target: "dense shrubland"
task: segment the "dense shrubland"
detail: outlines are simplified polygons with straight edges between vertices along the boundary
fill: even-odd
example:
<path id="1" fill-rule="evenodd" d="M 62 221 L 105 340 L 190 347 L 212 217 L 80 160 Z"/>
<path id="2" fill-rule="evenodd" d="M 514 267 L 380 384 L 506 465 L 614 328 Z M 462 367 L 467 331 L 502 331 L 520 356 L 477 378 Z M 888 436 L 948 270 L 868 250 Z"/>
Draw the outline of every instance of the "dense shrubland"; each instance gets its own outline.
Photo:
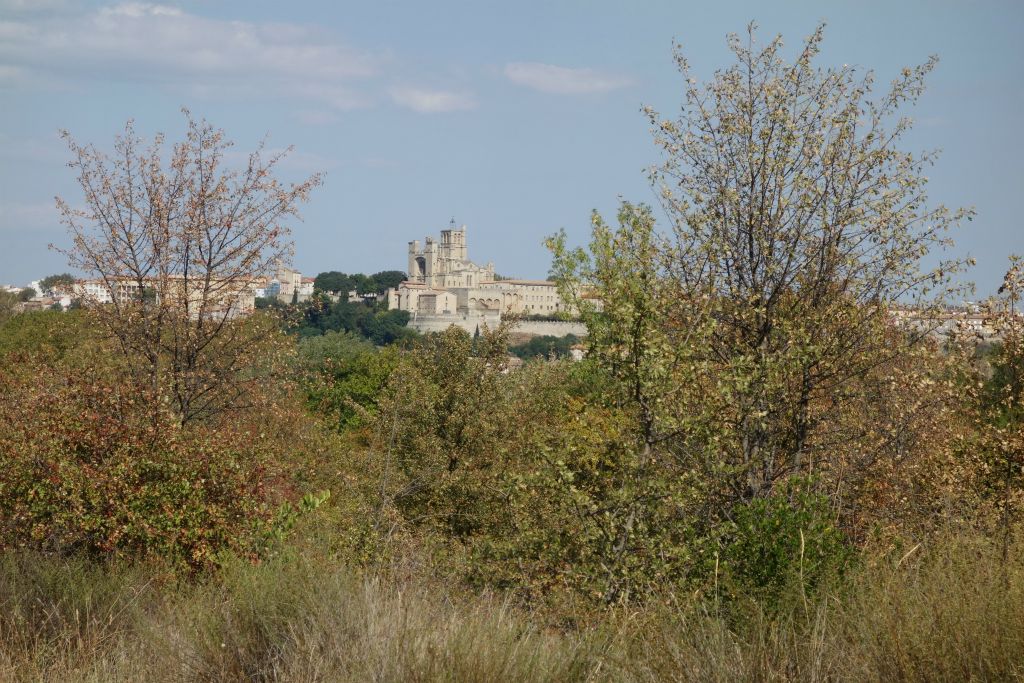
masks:
<path id="1" fill-rule="evenodd" d="M 302 426 L 303 414 L 281 372 L 274 371 L 275 382 L 252 385 L 233 409 L 189 426 L 182 424 L 171 400 L 131 382 L 131 374 L 84 310 L 65 314 L 50 312 L 18 315 L 0 328 L 0 348 L 5 350 L 0 377 L 0 388 L 5 398 L 0 408 L 0 452 L 4 461 L 0 477 L 0 543 L 6 549 L 32 549 L 64 555 L 73 554 L 97 559 L 158 557 L 189 572 L 215 568 L 226 553 L 254 559 L 265 555 L 277 537 L 282 505 L 289 506 L 301 460 L 291 453 L 313 452 L 321 439 L 311 427 Z M 253 367 L 262 370 L 280 361 L 281 347 L 272 343 L 253 356 Z"/>
<path id="2" fill-rule="evenodd" d="M 927 269 L 924 258 L 965 213 L 928 208 L 919 160 L 894 148 L 907 123 L 883 134 L 897 106 L 916 97 L 928 67 L 905 71 L 876 105 L 866 100 L 872 79 L 812 67 L 819 31 L 791 65 L 781 61 L 777 40 L 761 50 L 734 40 L 738 64 L 702 88 L 687 80 L 687 108 L 679 122 L 649 114 L 667 161 L 653 175 L 665 201 L 665 227 L 650 208 L 624 203 L 614 227 L 595 214 L 588 248 L 567 249 L 564 236 L 552 237 L 553 272 L 587 324 L 586 359 L 571 363 L 546 339 L 521 367 L 509 369 L 509 327 L 413 336 L 381 310 L 319 296 L 298 309 L 265 308 L 248 320 L 224 323 L 262 341 L 231 357 L 233 376 L 208 412 L 185 420 L 167 388 L 191 379 L 156 352 L 141 383 L 105 324 L 88 310 L 20 314 L 0 323 L 0 676 L 13 679 L 132 680 L 931 680 L 1008 679 L 1024 677 L 1024 554 L 1021 549 L 1024 357 L 1018 261 L 988 307 L 1000 341 L 983 347 L 965 331 L 944 344 L 893 321 L 888 311 L 911 298 L 925 310 L 956 290 L 948 278 L 958 263 Z M 327 273 L 319 288 L 358 289 L 347 275 Z M 123 323 L 151 314 L 141 300 Z"/>

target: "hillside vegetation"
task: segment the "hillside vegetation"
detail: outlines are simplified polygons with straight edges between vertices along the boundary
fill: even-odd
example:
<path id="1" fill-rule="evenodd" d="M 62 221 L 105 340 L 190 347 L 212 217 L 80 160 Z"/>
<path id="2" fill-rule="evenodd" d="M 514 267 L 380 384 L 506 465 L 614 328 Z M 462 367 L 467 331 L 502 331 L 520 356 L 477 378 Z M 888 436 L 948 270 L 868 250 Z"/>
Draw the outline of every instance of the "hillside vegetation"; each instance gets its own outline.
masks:
<path id="1" fill-rule="evenodd" d="M 509 353 L 514 320 L 472 336 L 457 328 L 425 336 L 404 333 L 403 320 L 367 305 L 317 296 L 304 308 L 263 307 L 247 318 L 206 315 L 226 298 L 216 284 L 252 275 L 260 238 L 283 250 L 278 229 L 255 210 L 248 256 L 230 248 L 201 264 L 212 272 L 235 257 L 234 274 L 205 277 L 197 315 L 140 275 L 134 295 L 101 307 L 11 315 L 0 326 L 0 680 L 639 681 L 689 680 L 924 681 L 1024 679 L 1024 555 L 1020 539 L 1024 481 L 1024 320 L 1018 312 L 1024 277 L 1013 257 L 1000 292 L 982 307 L 995 338 L 982 342 L 967 326 L 940 339 L 927 323 L 963 291 L 955 276 L 966 263 L 934 259 L 969 212 L 931 205 L 921 168 L 932 160 L 898 148 L 909 124 L 898 112 L 918 96 L 933 62 L 905 71 L 875 99 L 871 75 L 814 66 L 822 31 L 812 34 L 791 64 L 782 59 L 779 39 L 759 48 L 751 38 L 730 40 L 737 64 L 699 85 L 680 54 L 686 105 L 678 121 L 647 111 L 664 161 L 652 174 L 664 211 L 623 201 L 615 224 L 594 213 L 588 246 L 570 249 L 565 233 L 549 238 L 553 275 L 589 330 L 577 363 L 550 339 Z M 225 144 L 208 125 L 192 123 L 190 140 L 176 148 L 179 170 Z M 86 239 L 88 212 L 77 212 L 79 250 L 106 243 L 111 259 L 145 260 L 114 231 Z M 288 216 L 317 178 L 287 194 L 262 174 L 274 210 Z M 161 231 L 193 248 L 196 234 L 221 235 L 244 222 Z M 93 148 L 76 147 L 91 172 L 107 168 Z M 327 273 L 341 293 L 354 286 L 349 275 Z M 111 181 L 111 207 L 132 194 Z M 233 195 L 197 189 L 194 203 Z M 176 247 L 158 253 L 167 265 L 188 251 Z M 907 325 L 896 313 L 913 305 L 917 323 Z"/>

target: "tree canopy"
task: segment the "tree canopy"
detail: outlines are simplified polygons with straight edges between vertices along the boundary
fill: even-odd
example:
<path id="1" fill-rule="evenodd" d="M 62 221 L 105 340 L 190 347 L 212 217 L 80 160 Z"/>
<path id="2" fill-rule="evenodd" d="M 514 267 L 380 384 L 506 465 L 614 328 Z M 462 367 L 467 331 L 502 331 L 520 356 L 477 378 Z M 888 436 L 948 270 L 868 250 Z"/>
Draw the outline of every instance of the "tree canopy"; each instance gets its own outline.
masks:
<path id="1" fill-rule="evenodd" d="M 406 279 L 406 274 L 401 271 L 390 270 L 367 275 L 361 273 L 347 274 L 337 271 L 331 271 L 323 272 L 316 276 L 314 286 L 315 290 L 335 294 L 346 294 L 353 290 L 361 295 L 378 294 L 395 287 Z"/>
<path id="2" fill-rule="evenodd" d="M 71 288 L 75 283 L 75 277 L 69 273 L 63 273 L 61 274 L 54 274 L 46 277 L 39 281 L 40 286 L 44 292 L 49 292 L 55 290 L 61 290 L 62 292 L 69 292 Z"/>
<path id="3" fill-rule="evenodd" d="M 894 327 L 889 313 L 895 304 L 911 301 L 926 311 L 957 290 L 951 278 L 965 262 L 928 260 L 928 255 L 949 245 L 948 232 L 972 213 L 929 204 L 923 168 L 934 160 L 934 153 L 914 154 L 901 148 L 912 123 L 900 111 L 916 101 L 936 60 L 902 71 L 884 94 L 873 97 L 874 76 L 850 66 L 825 68 L 814 65 L 824 36 L 822 25 L 804 42 L 792 64 L 783 59 L 781 36 L 759 45 L 752 24 L 745 36 L 728 39 L 736 62 L 701 84 L 677 46 L 676 61 L 683 78 L 684 107 L 676 119 L 645 109 L 664 160 L 649 173 L 667 219 L 662 228 L 650 207 L 623 202 L 615 228 L 594 213 L 589 249 L 567 249 L 564 232 L 549 241 L 564 298 L 575 303 L 588 327 L 588 357 L 612 381 L 605 393 L 632 412 L 632 441 L 615 465 L 621 479 L 617 505 L 606 512 L 617 552 L 608 558 L 608 599 L 617 599 L 641 578 L 631 573 L 627 547 L 654 554 L 672 546 L 668 513 L 694 521 L 698 537 L 736 517 L 737 508 L 778 494 L 800 478 L 815 475 L 836 493 L 855 487 L 863 472 L 894 452 L 884 438 L 855 419 L 882 397 L 894 407 L 903 400 L 892 393 L 897 385 L 934 380 L 905 369 L 923 340 L 921 332 Z"/>
<path id="4" fill-rule="evenodd" d="M 222 131 L 185 113 L 187 134 L 167 151 L 162 134 L 146 145 L 129 121 L 109 155 L 64 133 L 85 204 L 57 199 L 72 245 L 63 251 L 70 265 L 102 283 L 109 303 L 90 307 L 118 346 L 139 390 L 151 393 L 154 401 L 170 399 L 183 422 L 211 414 L 231 404 L 239 394 L 239 383 L 258 381 L 255 375 L 238 372 L 260 345 L 271 326 L 238 321 L 244 293 L 292 250 L 287 223 L 321 180 L 317 174 L 300 183 L 285 185 L 273 176 L 286 151 L 264 157 L 262 144 L 239 169 L 225 167 L 231 145 Z"/>

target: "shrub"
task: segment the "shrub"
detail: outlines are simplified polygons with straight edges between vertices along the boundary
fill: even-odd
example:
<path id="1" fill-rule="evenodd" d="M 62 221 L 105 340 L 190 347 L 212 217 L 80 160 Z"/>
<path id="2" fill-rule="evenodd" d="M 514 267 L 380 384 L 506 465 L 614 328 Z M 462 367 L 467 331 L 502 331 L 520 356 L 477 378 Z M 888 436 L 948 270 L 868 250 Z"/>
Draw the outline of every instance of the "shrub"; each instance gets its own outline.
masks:
<path id="1" fill-rule="evenodd" d="M 369 341 L 353 333 L 332 331 L 320 336 L 314 336 L 302 339 L 299 345 L 298 356 L 299 372 L 303 378 L 309 404 L 317 412 L 328 416 L 341 432 L 362 425 L 362 414 L 375 412 L 378 396 L 398 361 L 392 349 L 378 349 Z"/>
<path id="2" fill-rule="evenodd" d="M 721 555 L 721 565 L 731 591 L 757 597 L 770 606 L 778 601 L 787 589 L 796 589 L 803 593 L 812 590 L 825 580 L 841 571 L 853 554 L 843 535 L 837 527 L 826 496 L 813 492 L 810 480 L 794 479 L 772 496 L 758 499 L 736 506 L 732 516 L 733 522 L 724 537 L 725 542 Z"/>
<path id="3" fill-rule="evenodd" d="M 71 372 L 28 363 L 0 370 L 0 391 L 7 399 L 0 404 L 0 548 L 26 548 L 63 554 L 82 553 L 91 556 L 136 558 L 157 555 L 194 570 L 211 567 L 226 550 L 251 558 L 259 554 L 273 524 L 275 510 L 270 499 L 265 456 L 258 443 L 231 431 L 181 427 L 169 410 L 153 411 L 151 398 L 131 390 L 127 384 L 86 372 Z"/>
<path id="4" fill-rule="evenodd" d="M 64 356 L 82 345 L 92 333 L 89 324 L 80 311 L 73 311 L 66 314 L 55 311 L 39 311 L 24 313 L 13 317 L 6 321 L 0 321 L 0 356 L 12 353 L 33 354 L 38 353 L 53 361 Z"/>
<path id="5" fill-rule="evenodd" d="M 569 356 L 571 347 L 579 343 L 580 339 L 576 335 L 571 334 L 559 337 L 548 335 L 536 336 L 521 344 L 509 347 L 510 353 L 520 358 L 527 359 L 537 357 L 546 357 L 564 358 Z"/>

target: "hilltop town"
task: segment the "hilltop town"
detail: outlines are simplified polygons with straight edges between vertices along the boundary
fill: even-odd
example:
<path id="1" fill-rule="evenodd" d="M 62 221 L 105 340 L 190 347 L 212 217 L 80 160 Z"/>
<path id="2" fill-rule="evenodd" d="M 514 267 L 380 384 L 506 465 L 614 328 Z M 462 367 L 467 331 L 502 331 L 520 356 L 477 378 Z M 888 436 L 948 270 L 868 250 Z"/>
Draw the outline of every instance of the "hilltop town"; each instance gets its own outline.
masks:
<path id="1" fill-rule="evenodd" d="M 217 295 L 215 303 L 200 311 L 197 290 L 184 294 L 190 288 L 180 275 L 168 278 L 171 284 L 167 296 L 174 297 L 191 309 L 191 317 L 234 318 L 252 315 L 261 301 L 284 305 L 305 303 L 317 294 L 335 303 L 341 300 L 408 314 L 407 327 L 418 332 L 440 332 L 453 325 L 474 334 L 485 326 L 494 329 L 504 318 L 515 317 L 517 334 L 524 336 L 586 336 L 586 331 L 571 303 L 564 301 L 555 281 L 508 278 L 497 275 L 493 260 L 481 265 L 470 259 L 467 225 L 456 226 L 454 218 L 447 228 L 440 230 L 440 240 L 430 236 L 409 242 L 405 272 L 389 271 L 405 277 L 395 285 L 372 291 L 352 289 L 340 293 L 300 271 L 279 263 L 274 274 L 256 277 L 244 284 L 232 283 Z M 140 285 L 133 278 L 75 279 L 67 274 L 34 280 L 23 287 L 4 285 L 0 289 L 19 298 L 13 312 L 41 310 L 67 310 L 83 305 L 100 305 L 139 297 Z M 964 333 L 985 341 L 999 336 L 985 307 L 972 301 L 935 310 L 903 305 L 891 307 L 890 315 L 898 324 L 941 338 Z"/>
<path id="2" fill-rule="evenodd" d="M 586 328 L 576 319 L 576 310 L 560 296 L 557 284 L 553 281 L 506 278 L 496 275 L 493 261 L 481 266 L 469 259 L 467 226 L 456 226 L 454 221 L 440 232 L 440 241 L 428 235 L 422 244 L 417 240 L 409 241 L 406 278 L 395 286 L 379 291 L 361 291 L 334 292 L 324 286 L 318 289 L 317 280 L 279 262 L 275 274 L 253 278 L 247 282 L 226 284 L 216 297 L 215 305 L 200 306 L 198 287 L 192 288 L 184 276 L 176 275 L 167 278 L 172 284 L 163 296 L 179 299 L 193 317 L 233 318 L 251 315 L 256 309 L 258 300 L 272 300 L 286 305 L 304 303 L 318 293 L 335 302 L 341 298 L 409 313 L 409 327 L 419 332 L 442 331 L 453 324 L 472 333 L 486 326 L 494 329 L 505 317 L 514 316 L 518 321 L 517 330 L 520 334 L 560 336 L 586 334 Z M 153 296 L 160 296 L 158 280 L 154 278 L 140 284 L 135 278 L 113 276 L 106 279 L 73 279 L 69 275 L 32 281 L 25 287 L 5 286 L 4 290 L 24 298 L 16 305 L 18 311 L 72 308 L 81 305 L 101 305 L 138 298 L 149 286 L 154 289 Z"/>

